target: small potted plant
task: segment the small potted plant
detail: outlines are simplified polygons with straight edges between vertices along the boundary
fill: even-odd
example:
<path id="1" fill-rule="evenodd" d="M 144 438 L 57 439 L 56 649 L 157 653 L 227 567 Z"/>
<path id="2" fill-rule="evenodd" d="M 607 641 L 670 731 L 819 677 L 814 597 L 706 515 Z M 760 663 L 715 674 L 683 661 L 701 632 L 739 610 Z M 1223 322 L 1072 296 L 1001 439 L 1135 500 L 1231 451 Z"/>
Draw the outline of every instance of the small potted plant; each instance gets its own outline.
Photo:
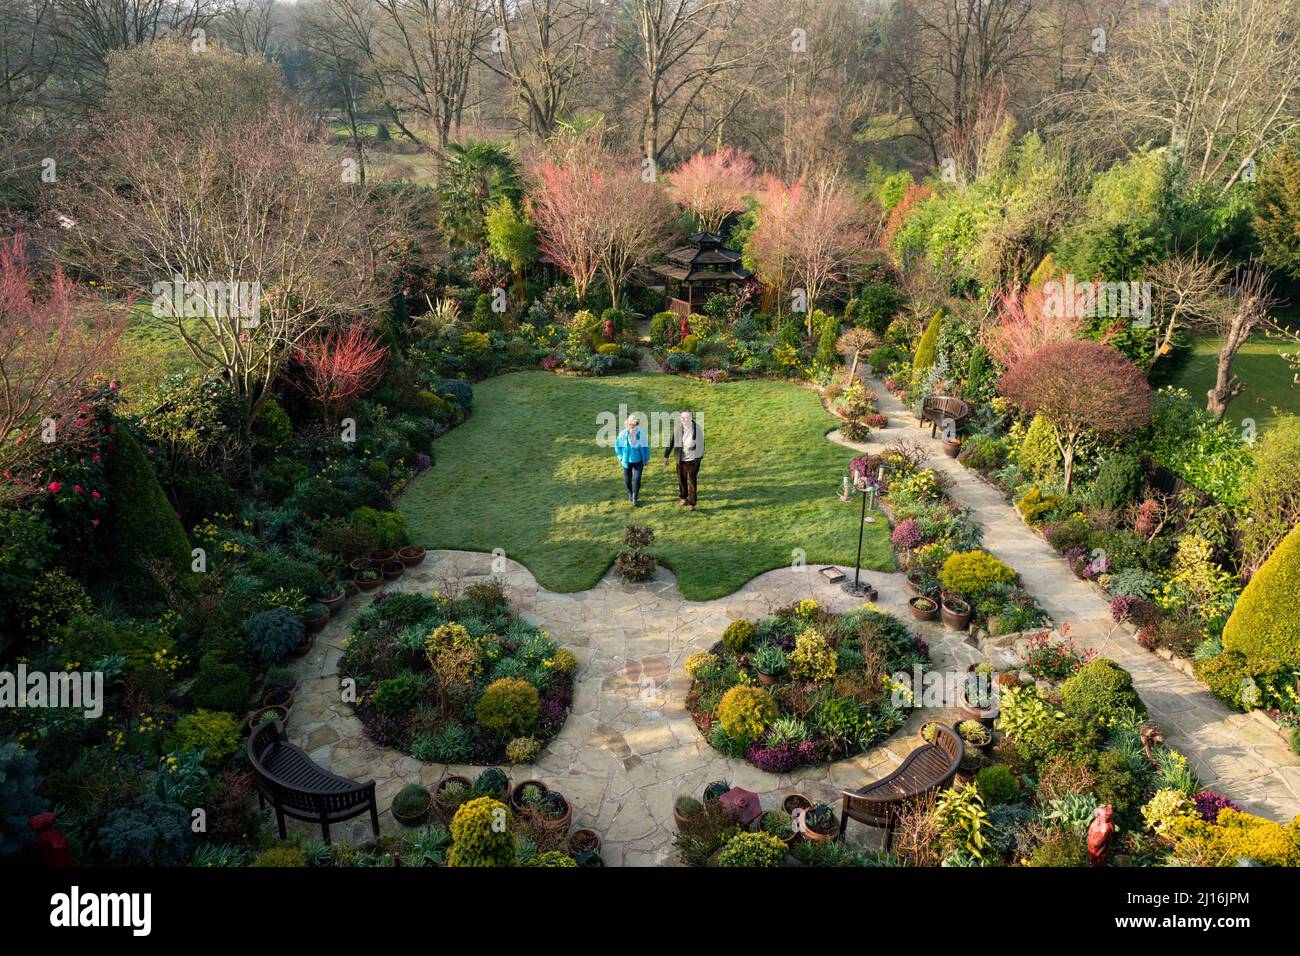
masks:
<path id="1" fill-rule="evenodd" d="M 986 725 L 979 720 L 972 720 L 968 719 L 960 722 L 956 727 L 965 745 L 981 750 L 986 750 L 993 744 L 993 733 Z"/>
<path id="2" fill-rule="evenodd" d="M 944 592 L 941 598 L 941 615 L 944 626 L 952 630 L 964 630 L 968 626 L 972 613 L 971 604 L 958 595 Z"/>
<path id="3" fill-rule="evenodd" d="M 358 572 L 366 570 L 373 567 L 373 562 L 368 558 L 363 557 L 352 560 L 349 564 L 349 568 L 354 575 Z"/>
<path id="4" fill-rule="evenodd" d="M 356 572 L 353 579 L 357 587 L 362 591 L 372 591 L 381 586 L 383 582 L 383 577 L 380 571 L 374 568 L 369 568 Z"/>
<path id="5" fill-rule="evenodd" d="M 703 804 L 697 799 L 688 795 L 679 795 L 674 802 L 674 820 L 679 830 L 683 829 L 689 819 L 703 810 Z"/>
<path id="6" fill-rule="evenodd" d="M 934 743 L 938 733 L 938 721 L 930 720 L 922 724 L 919 731 L 919 735 L 925 743 Z"/>
<path id="7" fill-rule="evenodd" d="M 587 868 L 596 867 L 603 867 L 604 863 L 603 859 L 600 855 L 599 851 L 587 850 L 576 855 L 574 859 L 578 866 Z"/>
<path id="8" fill-rule="evenodd" d="M 782 808 L 787 814 L 792 816 L 796 810 L 803 809 L 810 809 L 813 805 L 812 801 L 806 796 L 800 793 L 793 793 L 788 795 L 783 799 Z"/>
<path id="9" fill-rule="evenodd" d="M 706 803 L 720 799 L 722 796 L 731 790 L 731 784 L 725 781 L 720 780 L 709 783 L 706 787 L 703 796 Z"/>
<path id="10" fill-rule="evenodd" d="M 466 777 L 458 775 L 447 775 L 440 780 L 434 790 L 433 799 L 439 815 L 448 824 L 461 805 L 474 797 L 473 783 Z"/>
<path id="11" fill-rule="evenodd" d="M 785 653 L 779 645 L 772 643 L 760 644 L 750 656 L 750 662 L 758 675 L 759 683 L 764 686 L 770 686 L 776 683 L 777 677 L 786 670 L 787 664 Z"/>
<path id="12" fill-rule="evenodd" d="M 288 707 L 281 705 L 269 705 L 257 709 L 250 713 L 244 722 L 243 731 L 246 736 L 258 725 L 269 721 L 278 720 L 283 724 L 287 723 L 289 715 Z"/>
<path id="13" fill-rule="evenodd" d="M 909 599 L 908 603 L 912 615 L 916 620 L 925 621 L 932 621 L 939 612 L 939 604 L 931 598 L 923 595 L 919 595 Z"/>
<path id="14" fill-rule="evenodd" d="M 387 562 L 397 558 L 397 552 L 392 548 L 382 547 L 373 549 L 369 553 L 369 559 L 373 566 L 381 566 Z"/>
<path id="15" fill-rule="evenodd" d="M 418 565 L 425 559 L 426 553 L 424 546 L 416 544 L 404 546 L 398 550 L 398 558 L 405 566 L 410 567 Z"/>
<path id="16" fill-rule="evenodd" d="M 427 788 L 417 783 L 410 783 L 402 787 L 393 798 L 391 808 L 393 816 L 402 826 L 412 828 L 421 826 L 428 820 L 432 806 L 432 797 Z"/>
<path id="17" fill-rule="evenodd" d="M 328 608 L 330 616 L 336 615 L 348 597 L 342 582 L 334 581 L 322 586 L 316 598 L 316 602 Z"/>
<path id="18" fill-rule="evenodd" d="M 575 830 L 569 835 L 567 844 L 569 855 L 577 859 L 581 854 L 592 852 L 599 854 L 601 847 L 601 840 L 598 834 L 593 830 L 585 828 L 580 828 Z"/>
<path id="19" fill-rule="evenodd" d="M 385 562 L 381 566 L 383 578 L 389 581 L 395 581 L 401 578 L 404 573 L 406 566 L 401 560 L 395 558 Z"/>
<path id="20" fill-rule="evenodd" d="M 972 665 L 968 670 L 958 703 L 958 707 L 964 719 L 977 721 L 989 724 L 993 720 L 994 692 L 993 670 L 991 665 L 986 663 Z"/>
<path id="21" fill-rule="evenodd" d="M 958 438 L 945 438 L 942 443 L 944 452 L 949 458 L 957 458 L 962 450 L 962 441 Z"/>
<path id="22" fill-rule="evenodd" d="M 792 818 L 797 828 L 803 837 L 814 842 L 831 842 L 838 836 L 839 823 L 831 807 L 823 803 L 817 803 L 811 808 L 796 811 Z"/>
<path id="23" fill-rule="evenodd" d="M 323 629 L 330 619 L 330 609 L 325 605 L 315 601 L 307 607 L 303 614 L 303 618 L 307 631 L 315 633 Z"/>
<path id="24" fill-rule="evenodd" d="M 782 810 L 773 809 L 764 812 L 759 821 L 759 826 L 761 830 L 779 838 L 789 846 L 799 837 L 790 815 Z"/>
<path id="25" fill-rule="evenodd" d="M 913 595 L 928 597 L 932 599 L 937 599 L 940 589 L 937 579 L 924 569 L 917 567 L 906 571 L 905 580 L 908 589 Z"/>
<path id="26" fill-rule="evenodd" d="M 572 816 L 572 807 L 559 791 L 547 790 L 538 795 L 530 788 L 523 798 L 522 813 L 533 815 L 546 830 L 561 834 L 567 832 Z"/>
<path id="27" fill-rule="evenodd" d="M 477 795 L 491 797 L 503 803 L 509 803 L 511 788 L 509 777 L 504 771 L 498 768 L 488 768 L 481 772 L 475 780 L 474 788 Z"/>
<path id="28" fill-rule="evenodd" d="M 517 813 L 523 813 L 529 805 L 534 803 L 547 792 L 548 788 L 544 782 L 537 780 L 526 780 L 515 785 L 512 789 L 508 803 L 511 809 Z"/>

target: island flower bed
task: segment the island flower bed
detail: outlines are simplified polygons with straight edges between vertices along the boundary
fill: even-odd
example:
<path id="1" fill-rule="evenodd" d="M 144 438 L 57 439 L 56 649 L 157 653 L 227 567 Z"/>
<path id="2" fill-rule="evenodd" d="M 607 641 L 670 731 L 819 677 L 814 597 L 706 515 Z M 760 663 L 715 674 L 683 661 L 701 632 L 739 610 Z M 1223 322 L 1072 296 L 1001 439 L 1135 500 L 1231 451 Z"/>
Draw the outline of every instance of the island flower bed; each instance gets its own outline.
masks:
<path id="1" fill-rule="evenodd" d="M 904 721 L 912 697 L 901 687 L 897 695 L 890 674 L 929 665 L 928 647 L 901 622 L 869 604 L 839 616 L 806 599 L 755 623 L 744 620 L 733 622 L 710 651 L 690 655 L 684 664 L 692 682 L 687 702 L 697 726 L 715 749 L 728 756 L 745 759 L 763 771 L 780 773 L 857 754 L 892 734 Z"/>
<path id="2" fill-rule="evenodd" d="M 400 593 L 383 595 L 358 616 L 339 668 L 342 677 L 356 680 L 356 711 L 368 735 L 378 743 L 404 750 L 419 759 L 443 763 L 530 763 L 563 726 L 570 705 L 575 657 L 545 633 L 512 615 L 501 584 L 495 580 L 467 587 L 462 595 L 453 597 Z"/>

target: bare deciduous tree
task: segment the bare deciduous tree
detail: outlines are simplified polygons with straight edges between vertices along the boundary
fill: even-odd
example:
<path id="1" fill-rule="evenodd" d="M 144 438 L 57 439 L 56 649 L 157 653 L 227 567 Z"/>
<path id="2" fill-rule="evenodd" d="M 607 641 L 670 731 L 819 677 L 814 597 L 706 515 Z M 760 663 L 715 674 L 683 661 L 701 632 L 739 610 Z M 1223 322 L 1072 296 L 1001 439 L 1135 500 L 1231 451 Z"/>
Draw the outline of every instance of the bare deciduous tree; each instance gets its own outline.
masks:
<path id="1" fill-rule="evenodd" d="M 590 68 L 590 52 L 587 41 L 596 19 L 595 0 L 495 0 L 492 6 L 497 31 L 481 61 L 495 73 L 507 81 L 522 115 L 521 123 L 532 135 L 545 137 L 553 131 L 559 118 L 567 109 L 574 84 L 587 75 Z"/>
<path id="2" fill-rule="evenodd" d="M 1154 139 L 1171 144 L 1182 154 L 1191 181 L 1213 183 L 1225 191 L 1247 171 L 1261 151 L 1278 142 L 1300 122 L 1300 11 L 1294 3 L 1271 0 L 1205 0 L 1148 7 L 1117 39 L 1095 91 L 1083 98 L 1081 123 L 1110 138 L 1118 127 L 1131 147 Z"/>

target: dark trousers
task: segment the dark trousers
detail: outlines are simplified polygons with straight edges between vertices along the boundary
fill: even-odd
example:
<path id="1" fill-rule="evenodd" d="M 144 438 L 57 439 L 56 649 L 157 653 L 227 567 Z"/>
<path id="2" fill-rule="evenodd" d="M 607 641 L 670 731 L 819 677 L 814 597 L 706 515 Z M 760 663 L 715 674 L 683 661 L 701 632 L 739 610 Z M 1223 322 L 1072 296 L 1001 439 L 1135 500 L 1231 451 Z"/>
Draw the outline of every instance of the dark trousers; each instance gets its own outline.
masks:
<path id="1" fill-rule="evenodd" d="M 624 467 L 625 483 L 629 495 L 634 502 L 639 498 L 639 490 L 644 466 L 644 462 L 635 462 Z"/>
<path id="2" fill-rule="evenodd" d="M 702 459 L 684 461 L 679 459 L 677 463 L 677 473 L 679 485 L 679 498 L 685 500 L 689 505 L 695 506 L 697 498 L 697 479 Z"/>

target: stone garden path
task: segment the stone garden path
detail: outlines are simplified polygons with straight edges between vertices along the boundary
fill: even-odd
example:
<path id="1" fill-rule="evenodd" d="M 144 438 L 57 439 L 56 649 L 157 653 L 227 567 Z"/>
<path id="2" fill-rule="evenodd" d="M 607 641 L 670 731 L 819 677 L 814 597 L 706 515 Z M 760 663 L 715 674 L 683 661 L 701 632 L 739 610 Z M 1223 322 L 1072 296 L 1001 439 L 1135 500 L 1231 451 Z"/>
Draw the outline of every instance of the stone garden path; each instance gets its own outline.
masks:
<path id="1" fill-rule="evenodd" d="M 878 408 L 889 417 L 889 425 L 866 444 L 849 443 L 833 432 L 830 438 L 856 450 L 878 450 L 900 439 L 919 441 L 936 452 L 926 464 L 950 478 L 949 495 L 973 509 L 973 516 L 984 528 L 983 546 L 1019 572 L 1024 587 L 1032 593 L 1057 624 L 1068 622 L 1075 642 L 1114 660 L 1131 673 L 1141 697 L 1164 732 L 1167 745 L 1185 754 L 1204 785 L 1220 791 L 1249 811 L 1284 822 L 1300 813 L 1300 758 L 1292 754 L 1282 737 L 1257 717 L 1230 709 L 1175 663 L 1138 646 L 1130 628 L 1114 623 L 1107 601 L 1091 585 L 1077 578 L 1062 559 L 1037 532 L 1028 527 L 998 489 L 942 452 L 941 442 L 930 438 L 929 429 L 917 427 L 914 414 L 869 375 L 863 378 L 879 394 Z"/>
<path id="2" fill-rule="evenodd" d="M 718 778 L 758 792 L 767 808 L 793 790 L 838 806 L 839 790 L 884 777 L 919 743 L 917 731 L 925 719 L 953 716 L 952 712 L 915 710 L 904 727 L 870 753 L 779 777 L 720 755 L 700 736 L 684 704 L 690 682 L 682 667 L 687 654 L 708 649 L 732 620 L 761 618 L 780 606 L 809 597 L 839 613 L 860 603 L 820 577 L 815 567 L 779 569 L 762 574 L 726 598 L 705 602 L 686 602 L 664 568 L 650 582 L 629 585 L 609 574 L 588 592 L 555 593 L 542 589 L 524 566 L 507 560 L 497 569 L 516 612 L 547 631 L 578 657 L 572 713 L 535 765 L 509 768 L 513 780 L 540 779 L 563 792 L 573 805 L 573 825 L 591 827 L 601 835 L 607 865 L 662 865 L 675 863 L 673 801 L 680 793 L 698 797 L 706 784 Z M 1300 812 L 1300 763 L 1277 734 L 1247 715 L 1231 712 L 1173 664 L 1139 648 L 1127 630 L 1112 623 L 1106 602 L 1069 572 L 1061 558 L 1024 524 L 998 491 L 942 453 L 937 441 L 932 465 L 950 477 L 953 497 L 972 507 L 985 529 L 985 547 L 1019 571 L 1025 585 L 1057 622 L 1069 622 L 1074 639 L 1118 661 L 1133 674 L 1138 690 L 1172 746 L 1187 755 L 1203 781 L 1253 812 L 1284 821 Z M 289 724 L 289 736 L 324 766 L 351 778 L 376 780 L 383 832 L 401 832 L 389 809 L 395 791 L 410 781 L 432 786 L 447 772 L 474 776 L 479 768 L 426 763 L 371 742 L 340 693 L 337 669 L 352 618 L 369 599 L 361 598 L 322 631 L 312 652 L 297 663 L 298 689 Z M 903 574 L 871 572 L 867 578 L 879 590 L 878 606 L 910 622 L 929 644 L 936 669 L 961 671 L 979 659 L 1013 659 L 1005 641 L 991 640 L 982 649 L 974 636 L 910 620 Z M 439 550 L 387 588 L 448 593 L 494 572 L 489 554 Z M 880 388 L 880 406 L 891 422 L 864 446 L 829 438 L 855 450 L 878 450 L 900 438 L 932 441 L 903 406 Z M 364 842 L 369 823 L 360 818 L 335 828 L 335 839 Z M 872 846 L 876 833 L 853 825 L 849 842 Z M 307 839 L 318 838 L 315 826 L 289 821 Z"/>

